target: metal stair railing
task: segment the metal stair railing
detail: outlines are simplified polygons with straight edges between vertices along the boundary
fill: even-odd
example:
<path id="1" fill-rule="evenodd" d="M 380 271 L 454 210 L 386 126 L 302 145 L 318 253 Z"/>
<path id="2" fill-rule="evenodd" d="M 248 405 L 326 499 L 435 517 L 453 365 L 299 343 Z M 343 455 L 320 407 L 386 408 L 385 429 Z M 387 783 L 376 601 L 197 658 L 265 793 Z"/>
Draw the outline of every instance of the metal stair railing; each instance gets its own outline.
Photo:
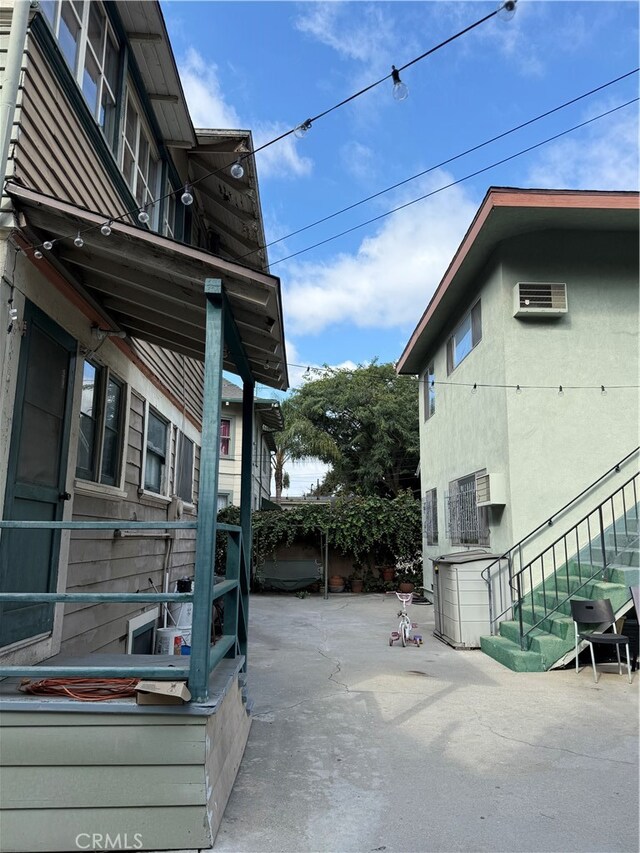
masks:
<path id="1" fill-rule="evenodd" d="M 558 518 L 572 508 L 582 499 L 611 476 L 620 472 L 622 466 L 639 453 L 640 447 L 636 447 L 562 507 L 547 518 L 496 559 L 482 571 L 481 575 L 488 587 L 490 630 L 492 635 L 497 634 L 499 623 L 512 614 L 514 608 L 521 598 L 513 581 L 529 566 L 524 564 L 523 553 L 523 546 L 541 531 L 554 525 Z M 634 501 L 630 501 L 637 512 L 638 501 L 636 493 L 637 489 L 636 476 L 619 488 L 623 489 L 633 481 Z M 505 564 L 508 572 L 508 583 L 503 583 L 499 576 L 504 570 Z M 612 495 L 602 502 L 600 509 L 612 499 Z M 626 500 L 626 492 L 622 499 Z M 627 507 L 623 507 L 625 515 Z"/>
<path id="2" fill-rule="evenodd" d="M 556 605 L 549 608 L 546 604 L 546 595 L 545 599 L 545 609 L 543 615 L 531 624 L 527 623 L 529 626 L 525 632 L 522 615 L 523 597 L 519 601 L 517 606 L 519 613 L 519 637 L 522 650 L 528 650 L 531 634 L 555 613 L 561 610 L 563 606 L 582 590 L 591 582 L 598 578 L 606 580 L 608 567 L 611 563 L 610 559 L 603 568 L 599 568 L 585 579 L 581 575 L 580 561 L 578 560 L 579 584 L 572 589 L 570 587 L 568 563 L 565 563 L 567 582 L 567 595 L 560 600 L 558 590 L 557 573 L 554 574 L 554 579 L 556 595 Z M 637 548 L 640 541 L 640 536 L 636 536 L 633 540 L 620 550 L 615 552 L 613 560 L 633 548 Z M 532 617 L 536 619 L 535 611 L 536 607 L 534 597 L 536 590 L 532 589 L 529 594 L 531 598 Z M 636 509 L 635 519 L 638 520 L 638 513 Z M 555 544 L 563 540 L 562 536 Z M 530 567 L 526 566 L 523 573 Z"/>

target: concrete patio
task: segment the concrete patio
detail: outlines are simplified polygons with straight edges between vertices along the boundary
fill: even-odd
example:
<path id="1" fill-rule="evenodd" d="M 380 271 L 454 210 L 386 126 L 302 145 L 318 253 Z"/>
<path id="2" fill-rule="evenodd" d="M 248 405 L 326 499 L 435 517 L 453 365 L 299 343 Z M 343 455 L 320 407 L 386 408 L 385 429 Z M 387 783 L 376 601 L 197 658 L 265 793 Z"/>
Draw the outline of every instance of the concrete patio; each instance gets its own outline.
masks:
<path id="1" fill-rule="evenodd" d="M 394 596 L 338 594 L 329 598 L 252 595 L 250 614 L 249 680 L 254 716 L 248 746 L 213 849 L 219 852 L 368 851 L 438 853 L 448 851 L 615 851 L 634 853 L 638 850 L 638 674 L 632 685 L 611 666 L 594 685 L 590 669 L 528 674 L 511 672 L 479 651 L 455 651 L 433 638 L 433 607 L 413 604 L 410 613 L 425 641 L 421 647 L 388 646 L 389 631 L 396 626 L 397 601 Z"/>

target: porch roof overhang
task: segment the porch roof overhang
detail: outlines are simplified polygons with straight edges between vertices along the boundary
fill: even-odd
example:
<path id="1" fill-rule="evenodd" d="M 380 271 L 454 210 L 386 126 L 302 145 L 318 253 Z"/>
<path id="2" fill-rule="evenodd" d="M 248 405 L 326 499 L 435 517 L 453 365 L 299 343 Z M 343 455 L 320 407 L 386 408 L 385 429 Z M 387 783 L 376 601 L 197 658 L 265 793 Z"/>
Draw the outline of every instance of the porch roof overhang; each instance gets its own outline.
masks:
<path id="1" fill-rule="evenodd" d="M 156 234 L 146 229 L 119 222 L 111 222 L 111 236 L 103 237 L 99 227 L 106 221 L 104 216 L 9 182 L 5 187 L 17 211 L 20 229 L 32 244 L 39 245 L 46 239 L 56 241 L 46 258 L 104 319 L 108 328 L 199 360 L 204 360 L 206 300 L 204 290 L 205 278 L 220 279 L 253 381 L 281 390 L 287 390 L 288 382 L 280 286 L 278 278 Z M 240 371 L 225 346 L 224 369 L 236 373 Z M 73 236 L 82 231 L 83 247 L 74 246 Z"/>
<path id="2" fill-rule="evenodd" d="M 433 351 L 451 318 L 460 308 L 460 303 L 468 298 L 469 291 L 477 280 L 478 273 L 487 262 L 498 245 L 503 241 L 523 234 L 551 230 L 584 230 L 638 231 L 639 217 L 639 193 L 627 191 L 555 190 L 490 187 L 476 215 L 418 324 L 398 361 L 396 369 L 399 374 L 419 374 L 425 367 L 425 360 Z"/>

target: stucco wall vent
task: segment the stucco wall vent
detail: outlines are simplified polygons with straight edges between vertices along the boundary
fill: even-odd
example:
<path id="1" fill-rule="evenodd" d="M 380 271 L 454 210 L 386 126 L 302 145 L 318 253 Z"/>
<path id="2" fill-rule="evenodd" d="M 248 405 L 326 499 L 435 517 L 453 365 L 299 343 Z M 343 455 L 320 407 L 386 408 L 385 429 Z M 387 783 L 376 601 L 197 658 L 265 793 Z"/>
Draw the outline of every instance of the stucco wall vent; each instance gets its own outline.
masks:
<path id="1" fill-rule="evenodd" d="M 545 317 L 565 314 L 568 310 L 566 283 L 548 282 L 518 282 L 514 289 L 514 317 Z"/>

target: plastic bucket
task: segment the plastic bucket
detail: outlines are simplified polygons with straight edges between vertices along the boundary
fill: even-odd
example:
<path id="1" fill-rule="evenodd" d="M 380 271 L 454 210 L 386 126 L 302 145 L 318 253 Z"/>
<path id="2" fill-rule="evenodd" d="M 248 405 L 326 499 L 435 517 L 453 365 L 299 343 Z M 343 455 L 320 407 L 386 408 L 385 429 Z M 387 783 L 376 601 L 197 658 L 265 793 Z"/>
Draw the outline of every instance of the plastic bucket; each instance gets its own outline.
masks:
<path id="1" fill-rule="evenodd" d="M 161 628 L 156 630 L 156 642 L 155 653 L 163 655 L 180 655 L 182 646 L 190 644 L 185 640 L 183 628 Z M 189 641 L 190 639 L 190 629 L 189 632 Z"/>

